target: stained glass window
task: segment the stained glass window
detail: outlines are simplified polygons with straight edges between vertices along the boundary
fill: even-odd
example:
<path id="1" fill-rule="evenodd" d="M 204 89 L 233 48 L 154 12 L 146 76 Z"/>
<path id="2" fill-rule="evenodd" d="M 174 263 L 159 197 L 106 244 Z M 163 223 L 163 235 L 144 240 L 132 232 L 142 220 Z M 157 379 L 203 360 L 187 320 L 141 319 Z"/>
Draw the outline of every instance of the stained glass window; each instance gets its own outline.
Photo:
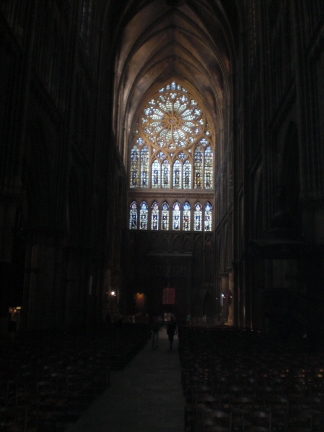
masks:
<path id="1" fill-rule="evenodd" d="M 205 205 L 204 212 L 204 231 L 211 231 L 212 229 L 212 207 L 210 203 L 208 201 Z"/>
<path id="2" fill-rule="evenodd" d="M 146 188 L 148 188 L 149 172 L 149 151 L 147 146 L 145 146 L 141 151 L 141 187 Z"/>
<path id="3" fill-rule="evenodd" d="M 137 205 L 136 201 L 133 201 L 130 206 L 130 213 L 129 228 L 132 229 L 137 229 Z"/>
<path id="4" fill-rule="evenodd" d="M 159 188 L 160 186 L 161 171 L 161 167 L 160 163 L 156 160 L 155 160 L 152 165 L 152 188 Z"/>
<path id="5" fill-rule="evenodd" d="M 173 188 L 176 189 L 181 189 L 182 168 L 182 165 L 180 161 L 178 160 L 176 160 L 173 166 Z"/>
<path id="6" fill-rule="evenodd" d="M 154 230 L 158 230 L 159 226 L 159 207 L 157 202 L 155 201 L 154 201 L 151 207 L 151 229 Z"/>
<path id="7" fill-rule="evenodd" d="M 170 189 L 170 165 L 168 161 L 166 160 L 165 160 L 162 165 L 162 188 L 168 189 L 169 187 Z"/>
<path id="8" fill-rule="evenodd" d="M 180 206 L 179 202 L 176 201 L 173 205 L 172 223 L 172 229 L 175 230 L 180 230 Z"/>
<path id="9" fill-rule="evenodd" d="M 138 147 L 134 146 L 131 152 L 131 170 L 130 183 L 130 187 L 134 188 L 139 186 L 139 180 L 138 176 L 139 170 L 139 152 Z"/>
<path id="10" fill-rule="evenodd" d="M 191 207 L 189 203 L 190 202 L 185 202 L 183 206 L 183 230 L 185 231 L 189 231 L 190 229 L 190 219 Z"/>
<path id="11" fill-rule="evenodd" d="M 194 189 L 198 189 L 202 188 L 203 174 L 203 152 L 200 146 L 197 146 L 194 156 Z"/>
<path id="12" fill-rule="evenodd" d="M 208 118 L 201 106 L 199 96 L 194 96 L 175 81 L 170 81 L 161 88 L 141 105 L 141 110 L 133 129 L 133 140 L 130 146 L 129 181 L 129 187 L 134 189 L 145 188 L 147 192 L 132 190 L 129 225 L 130 229 L 157 230 L 212 231 L 212 192 L 214 185 L 213 173 L 214 155 L 213 131 L 208 124 Z M 198 200 L 201 201 L 200 192 L 204 193 L 205 199 L 202 206 Z M 195 201 L 190 202 L 193 197 L 194 192 Z"/>
<path id="13" fill-rule="evenodd" d="M 205 160 L 204 169 L 204 185 L 205 189 L 212 189 L 213 187 L 213 154 L 212 150 L 210 146 L 208 146 L 205 150 L 204 154 L 205 154 L 204 162 Z"/>
<path id="14" fill-rule="evenodd" d="M 188 160 L 184 163 L 183 170 L 183 189 L 191 189 L 191 164 Z"/>
<path id="15" fill-rule="evenodd" d="M 148 220 L 148 206 L 146 202 L 144 201 L 143 201 L 140 206 L 140 230 L 147 230 Z"/>
<path id="16" fill-rule="evenodd" d="M 202 207 L 200 203 L 196 203 L 194 207 L 194 231 L 202 231 Z"/>
<path id="17" fill-rule="evenodd" d="M 161 229 L 164 230 L 169 230 L 169 206 L 167 202 L 165 200 L 162 205 L 161 225 Z"/>

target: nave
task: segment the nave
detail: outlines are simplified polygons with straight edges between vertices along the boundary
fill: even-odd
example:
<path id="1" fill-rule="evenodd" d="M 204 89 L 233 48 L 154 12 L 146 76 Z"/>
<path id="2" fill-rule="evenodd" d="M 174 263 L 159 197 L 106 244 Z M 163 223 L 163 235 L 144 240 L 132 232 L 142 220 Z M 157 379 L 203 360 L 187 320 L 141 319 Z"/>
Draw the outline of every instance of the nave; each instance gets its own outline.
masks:
<path id="1" fill-rule="evenodd" d="M 183 414 L 184 400 L 181 383 L 181 369 L 178 352 L 178 340 L 175 336 L 173 349 L 170 351 L 165 327 L 159 334 L 159 348 L 153 350 L 150 340 L 127 366 L 121 371 L 111 371 L 111 385 L 91 406 L 74 425 L 69 428 L 66 432 L 87 432 L 91 431 L 102 432 L 182 432 L 184 428 L 184 418 Z"/>

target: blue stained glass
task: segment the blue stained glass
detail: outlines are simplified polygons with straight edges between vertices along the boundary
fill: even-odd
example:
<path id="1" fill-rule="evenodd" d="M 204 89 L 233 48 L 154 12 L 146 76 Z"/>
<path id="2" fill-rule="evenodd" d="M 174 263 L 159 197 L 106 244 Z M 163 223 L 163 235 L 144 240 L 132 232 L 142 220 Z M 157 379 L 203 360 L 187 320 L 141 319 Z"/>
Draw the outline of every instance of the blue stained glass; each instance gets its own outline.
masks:
<path id="1" fill-rule="evenodd" d="M 194 231 L 202 231 L 202 207 L 200 203 L 196 203 L 194 207 Z"/>
<path id="2" fill-rule="evenodd" d="M 148 206 L 146 202 L 144 201 L 143 201 L 140 206 L 140 230 L 147 230 L 148 218 Z"/>
<path id="3" fill-rule="evenodd" d="M 185 202 L 183 206 L 183 230 L 185 231 L 189 231 L 190 229 L 190 225 L 191 207 L 189 203 L 190 202 Z"/>
<path id="4" fill-rule="evenodd" d="M 169 230 L 169 206 L 167 202 L 165 200 L 162 204 L 162 208 L 161 225 L 161 229 L 164 230 Z"/>
<path id="5" fill-rule="evenodd" d="M 178 160 L 174 163 L 173 168 L 173 188 L 177 189 L 181 189 L 182 168 L 182 164 Z"/>
<path id="6" fill-rule="evenodd" d="M 184 163 L 183 170 L 183 188 L 186 189 L 191 189 L 191 164 L 188 160 Z"/>
<path id="7" fill-rule="evenodd" d="M 204 230 L 207 231 L 212 231 L 212 207 L 210 203 L 208 201 L 205 205 L 204 220 Z"/>
<path id="8" fill-rule="evenodd" d="M 141 187 L 146 188 L 148 187 L 148 182 L 149 176 L 148 178 L 149 168 L 149 152 L 147 146 L 145 146 L 141 151 Z"/>
<path id="9" fill-rule="evenodd" d="M 162 188 L 170 188 L 170 165 L 168 161 L 166 160 L 165 160 L 162 165 Z"/>
<path id="10" fill-rule="evenodd" d="M 130 179 L 130 188 L 134 188 L 139 186 L 139 152 L 138 147 L 134 146 L 131 152 L 131 165 L 130 170 L 131 174 Z"/>
<path id="11" fill-rule="evenodd" d="M 160 186 L 161 168 L 160 163 L 156 160 L 155 160 L 152 165 L 152 188 L 159 188 Z"/>
<path id="12" fill-rule="evenodd" d="M 157 202 L 155 201 L 154 201 L 151 207 L 151 230 L 158 230 L 159 222 L 159 207 Z"/>
<path id="13" fill-rule="evenodd" d="M 173 206 L 172 225 L 172 229 L 175 230 L 180 230 L 180 206 L 179 202 L 175 202 Z"/>
<path id="14" fill-rule="evenodd" d="M 205 150 L 205 156 L 204 177 L 204 185 L 205 189 L 212 189 L 213 187 L 213 154 L 212 150 L 210 146 L 208 146 Z"/>
<path id="15" fill-rule="evenodd" d="M 137 205 L 136 201 L 133 201 L 130 206 L 130 211 L 129 228 L 132 229 L 137 229 Z"/>

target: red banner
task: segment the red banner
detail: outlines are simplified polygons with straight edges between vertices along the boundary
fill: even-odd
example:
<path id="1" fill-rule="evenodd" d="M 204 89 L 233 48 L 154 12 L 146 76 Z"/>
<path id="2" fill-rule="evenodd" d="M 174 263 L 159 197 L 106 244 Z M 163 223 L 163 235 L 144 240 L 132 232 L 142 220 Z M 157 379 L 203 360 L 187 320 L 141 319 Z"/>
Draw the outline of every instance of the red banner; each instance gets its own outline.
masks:
<path id="1" fill-rule="evenodd" d="M 175 289 L 173 288 L 164 288 L 163 291 L 163 304 L 175 304 Z"/>

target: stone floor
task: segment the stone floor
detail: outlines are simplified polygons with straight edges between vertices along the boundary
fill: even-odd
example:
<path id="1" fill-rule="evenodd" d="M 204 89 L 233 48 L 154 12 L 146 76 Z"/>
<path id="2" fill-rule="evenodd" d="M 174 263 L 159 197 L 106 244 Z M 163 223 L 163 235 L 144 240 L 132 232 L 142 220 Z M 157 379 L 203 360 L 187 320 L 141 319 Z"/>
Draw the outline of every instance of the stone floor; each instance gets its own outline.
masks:
<path id="1" fill-rule="evenodd" d="M 89 408 L 76 423 L 67 428 L 67 432 L 184 432 L 184 400 L 181 383 L 181 370 L 178 352 L 178 340 L 175 336 L 173 350 L 170 351 L 165 328 L 159 334 L 159 348 L 153 351 L 150 340 L 145 346 L 123 370 L 111 372 L 111 385 Z"/>

